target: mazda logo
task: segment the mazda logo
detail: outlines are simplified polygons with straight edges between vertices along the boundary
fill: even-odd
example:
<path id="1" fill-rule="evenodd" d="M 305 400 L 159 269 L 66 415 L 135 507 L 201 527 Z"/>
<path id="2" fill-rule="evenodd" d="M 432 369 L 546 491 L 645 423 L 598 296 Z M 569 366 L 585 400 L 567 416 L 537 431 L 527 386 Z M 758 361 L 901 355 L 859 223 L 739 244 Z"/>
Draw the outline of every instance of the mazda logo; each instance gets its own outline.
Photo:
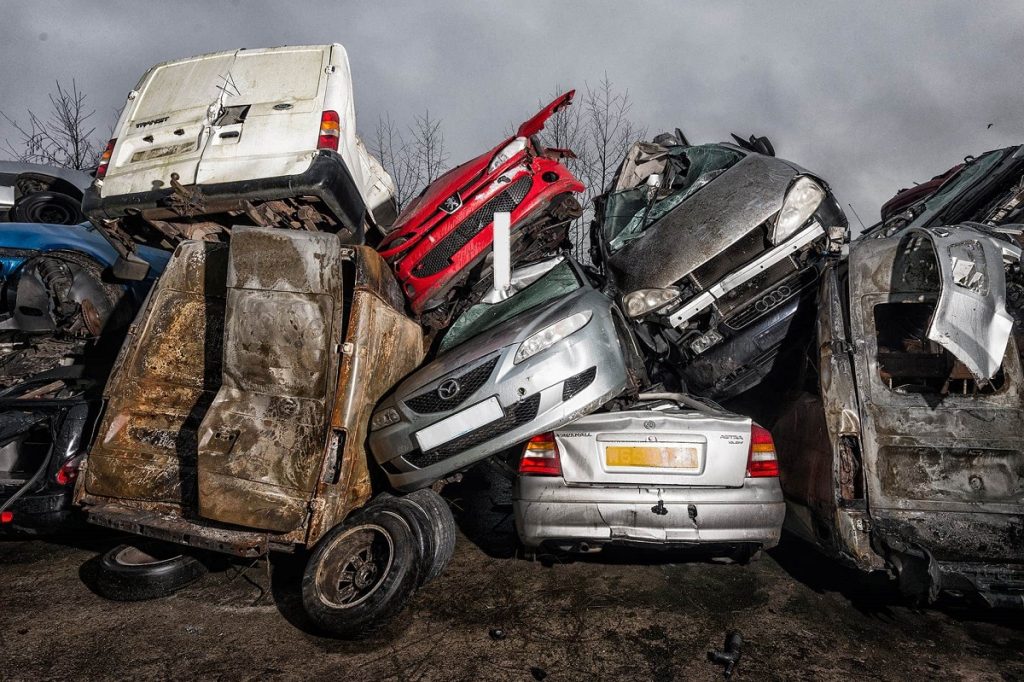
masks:
<path id="1" fill-rule="evenodd" d="M 461 387 L 457 380 L 453 379 L 449 379 L 445 381 L 438 387 L 437 392 L 439 397 L 444 400 L 449 400 L 457 396 L 461 389 Z"/>

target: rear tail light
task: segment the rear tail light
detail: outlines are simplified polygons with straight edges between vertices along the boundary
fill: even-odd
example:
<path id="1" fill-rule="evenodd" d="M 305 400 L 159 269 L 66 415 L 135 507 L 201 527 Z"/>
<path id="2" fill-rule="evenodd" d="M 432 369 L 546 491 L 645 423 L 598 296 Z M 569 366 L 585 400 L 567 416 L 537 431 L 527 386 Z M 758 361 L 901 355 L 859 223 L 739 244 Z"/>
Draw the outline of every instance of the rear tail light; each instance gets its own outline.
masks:
<path id="1" fill-rule="evenodd" d="M 0 513 L 0 524 L 7 524 L 13 522 L 14 515 L 12 511 L 4 511 Z"/>
<path id="2" fill-rule="evenodd" d="M 775 477 L 779 476 L 778 461 L 772 436 L 768 430 L 756 424 L 751 425 L 751 442 L 748 456 L 747 477 L 755 478 L 766 477 Z"/>
<path id="3" fill-rule="evenodd" d="M 557 476 L 562 475 L 558 450 L 552 433 L 545 433 L 532 437 L 525 447 L 519 466 L 519 474 L 524 475 Z"/>
<path id="4" fill-rule="evenodd" d="M 103 179 L 107 172 L 108 168 L 117 139 L 113 139 L 109 140 L 100 158 L 100 162 L 96 170 L 95 175 L 96 179 Z"/>
<path id="5" fill-rule="evenodd" d="M 81 456 L 76 456 L 66 461 L 60 468 L 55 475 L 55 481 L 58 485 L 65 486 L 73 482 L 77 479 L 81 463 Z"/>
<path id="6" fill-rule="evenodd" d="M 340 132 L 340 117 L 336 111 L 326 110 L 322 114 L 317 148 L 337 151 L 339 146 Z"/>

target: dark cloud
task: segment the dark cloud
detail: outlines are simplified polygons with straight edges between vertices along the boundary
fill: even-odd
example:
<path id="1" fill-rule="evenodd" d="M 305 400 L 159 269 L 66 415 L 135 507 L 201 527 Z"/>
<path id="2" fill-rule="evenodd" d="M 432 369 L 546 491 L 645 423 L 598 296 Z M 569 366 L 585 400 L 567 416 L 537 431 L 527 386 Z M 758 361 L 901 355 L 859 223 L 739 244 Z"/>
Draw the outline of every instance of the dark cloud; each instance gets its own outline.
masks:
<path id="1" fill-rule="evenodd" d="M 874 221 L 878 206 L 899 187 L 931 177 L 966 155 L 1023 141 L 1024 115 L 1018 92 L 1019 67 L 1024 61 L 1024 5 L 1017 3 L 794 3 L 565 2 L 452 3 L 288 2 L 52 2 L 5 5 L 0 35 L 0 57 L 5 65 L 5 90 L 0 109 L 17 117 L 28 108 L 42 110 L 55 81 L 75 78 L 95 106 L 102 138 L 125 94 L 149 66 L 163 60 L 244 46 L 340 42 L 348 48 L 354 75 L 360 128 L 370 133 L 381 111 L 405 121 L 426 107 L 443 119 L 452 161 L 468 158 L 494 143 L 512 121 L 522 120 L 560 83 L 583 88 L 605 74 L 634 98 L 633 116 L 652 131 L 680 126 L 692 140 L 724 139 L 731 132 L 769 134 L 780 155 L 822 173 L 845 202 L 853 202 L 866 222 Z"/>

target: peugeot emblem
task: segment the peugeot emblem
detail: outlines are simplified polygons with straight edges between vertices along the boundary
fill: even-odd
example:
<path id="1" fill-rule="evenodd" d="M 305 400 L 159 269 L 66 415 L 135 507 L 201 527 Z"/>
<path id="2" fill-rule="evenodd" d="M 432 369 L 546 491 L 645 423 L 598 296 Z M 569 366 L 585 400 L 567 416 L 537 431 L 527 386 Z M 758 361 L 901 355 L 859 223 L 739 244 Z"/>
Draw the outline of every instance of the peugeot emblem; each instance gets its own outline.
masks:
<path id="1" fill-rule="evenodd" d="M 449 379 L 445 381 L 438 387 L 437 392 L 439 397 L 444 400 L 450 400 L 458 395 L 461 389 L 461 387 L 457 380 L 453 379 Z"/>
<path id="2" fill-rule="evenodd" d="M 452 214 L 461 208 L 463 202 L 459 193 L 456 192 L 445 199 L 439 206 L 440 210 L 448 214 Z"/>

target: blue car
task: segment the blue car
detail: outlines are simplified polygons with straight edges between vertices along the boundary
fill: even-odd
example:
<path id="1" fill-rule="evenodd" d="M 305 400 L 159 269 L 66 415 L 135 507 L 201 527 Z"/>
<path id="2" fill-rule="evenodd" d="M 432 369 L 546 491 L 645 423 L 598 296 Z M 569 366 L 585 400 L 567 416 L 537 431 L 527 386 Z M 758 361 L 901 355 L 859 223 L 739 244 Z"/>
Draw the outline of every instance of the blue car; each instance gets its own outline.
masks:
<path id="1" fill-rule="evenodd" d="M 167 252 L 140 246 L 138 254 L 150 264 L 150 275 L 143 281 L 119 281 L 110 274 L 118 254 L 90 224 L 62 225 L 0 222 L 0 529 L 32 532 L 51 528 L 67 518 L 73 482 L 99 408 L 99 397 L 109 369 L 135 313 L 171 255 Z"/>

